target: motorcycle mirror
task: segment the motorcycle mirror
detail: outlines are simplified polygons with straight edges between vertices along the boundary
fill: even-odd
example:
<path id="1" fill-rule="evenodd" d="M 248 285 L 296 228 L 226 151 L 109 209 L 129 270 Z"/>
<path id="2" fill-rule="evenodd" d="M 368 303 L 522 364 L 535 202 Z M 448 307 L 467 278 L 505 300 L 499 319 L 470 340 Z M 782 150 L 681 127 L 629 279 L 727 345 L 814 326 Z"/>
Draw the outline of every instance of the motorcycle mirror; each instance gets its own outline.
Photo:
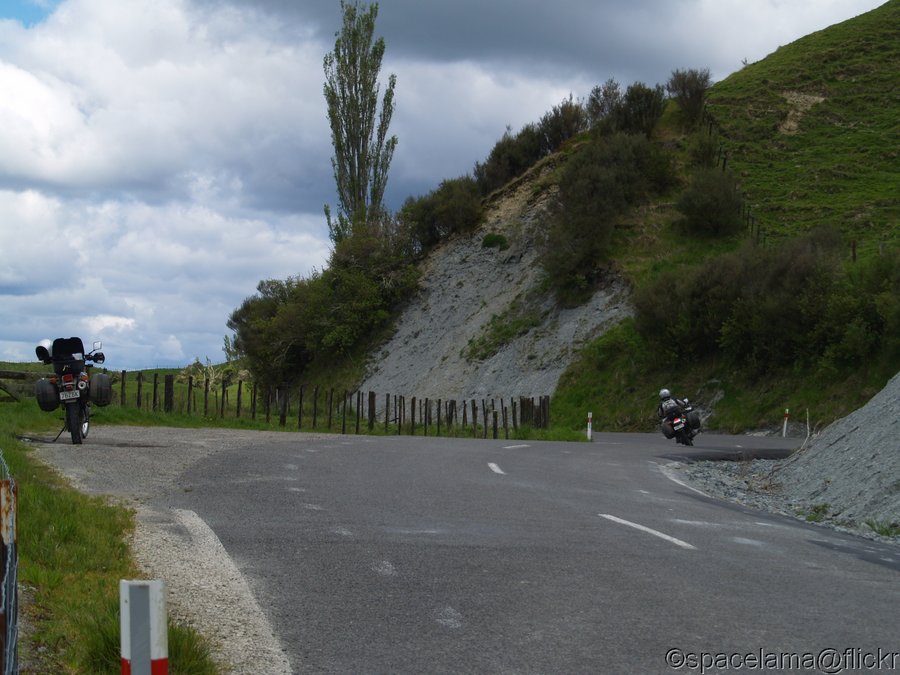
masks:
<path id="1" fill-rule="evenodd" d="M 35 350 L 37 359 L 45 364 L 51 363 L 51 357 L 49 351 L 47 347 L 43 345 L 38 345 Z"/>
<path id="2" fill-rule="evenodd" d="M 101 349 L 102 347 L 102 342 L 100 341 L 94 341 L 93 344 L 92 351 L 96 351 Z"/>
<path id="3" fill-rule="evenodd" d="M 105 356 L 102 352 L 98 352 L 93 355 L 92 359 L 94 363 L 101 364 L 105 363 Z"/>

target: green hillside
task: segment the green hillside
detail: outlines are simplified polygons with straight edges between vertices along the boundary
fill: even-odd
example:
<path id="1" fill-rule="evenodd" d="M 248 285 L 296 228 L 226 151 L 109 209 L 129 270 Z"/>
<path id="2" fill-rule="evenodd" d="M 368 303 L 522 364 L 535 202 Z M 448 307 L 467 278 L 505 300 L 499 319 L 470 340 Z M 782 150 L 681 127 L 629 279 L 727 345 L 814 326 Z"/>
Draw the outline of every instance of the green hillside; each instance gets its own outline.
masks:
<path id="1" fill-rule="evenodd" d="M 900 246 L 900 157 L 900 0 L 894 0 L 873 11 L 803 38 L 738 71 L 707 91 L 709 118 L 701 132 L 716 137 L 762 235 L 760 247 L 740 247 L 748 237 L 695 239 L 680 230 L 672 204 L 661 202 L 637 210 L 618 231 L 615 259 L 647 306 L 648 289 L 667 298 L 657 303 L 659 321 L 668 314 L 680 317 L 658 333 L 669 341 L 647 340 L 647 315 L 623 324 L 585 348 L 562 378 L 555 398 L 556 422 L 578 427 L 586 410 L 594 409 L 595 427 L 616 430 L 653 429 L 656 391 L 664 385 L 715 409 L 710 426 L 731 431 L 777 426 L 784 408 L 810 414 L 812 426 L 825 424 L 853 410 L 877 392 L 900 367 L 900 319 L 898 253 Z M 677 124 L 677 115 L 666 114 L 653 134 L 684 154 L 691 141 Z M 835 250 L 814 237 L 798 241 L 820 225 L 835 227 L 844 237 Z M 707 317 L 716 313 L 733 313 L 719 325 Z M 711 331 L 697 328 L 703 321 L 715 328 Z M 782 347 L 797 355 L 784 357 Z M 765 258 L 769 267 L 755 266 Z"/>
<path id="2" fill-rule="evenodd" d="M 872 251 L 882 244 L 896 246 L 900 241 L 900 155 L 900 1 L 892 0 L 873 11 L 802 38 L 781 48 L 761 61 L 749 65 L 713 86 L 708 95 L 708 109 L 721 129 L 726 149 L 755 215 L 770 238 L 783 238 L 822 223 L 837 224 L 849 240 L 857 240 L 860 250 Z"/>

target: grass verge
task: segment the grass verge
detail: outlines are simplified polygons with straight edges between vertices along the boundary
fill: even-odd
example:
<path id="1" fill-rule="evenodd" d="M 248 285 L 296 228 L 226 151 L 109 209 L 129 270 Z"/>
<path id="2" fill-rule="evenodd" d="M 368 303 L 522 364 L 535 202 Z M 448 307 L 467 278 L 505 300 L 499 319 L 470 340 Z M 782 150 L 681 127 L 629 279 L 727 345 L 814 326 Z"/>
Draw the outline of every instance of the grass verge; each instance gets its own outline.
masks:
<path id="1" fill-rule="evenodd" d="M 20 607 L 21 617 L 30 628 L 20 645 L 23 673 L 120 673 L 118 625 L 118 583 L 122 578 L 141 578 L 126 541 L 134 526 L 133 512 L 102 498 L 86 496 L 70 487 L 57 473 L 32 457 L 28 445 L 18 439 L 23 434 L 57 429 L 57 415 L 42 413 L 33 401 L 0 404 L 0 446 L 18 486 L 19 581 L 31 600 Z M 170 673 L 216 674 L 217 670 L 204 639 L 190 629 L 170 622 Z"/>

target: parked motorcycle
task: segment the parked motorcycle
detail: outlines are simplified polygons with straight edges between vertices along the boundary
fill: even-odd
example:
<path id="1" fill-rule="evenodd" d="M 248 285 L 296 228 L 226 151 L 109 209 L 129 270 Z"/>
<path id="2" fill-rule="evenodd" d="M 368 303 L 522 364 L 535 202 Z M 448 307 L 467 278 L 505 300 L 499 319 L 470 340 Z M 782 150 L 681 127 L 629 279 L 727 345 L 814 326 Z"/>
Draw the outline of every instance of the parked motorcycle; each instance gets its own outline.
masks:
<path id="1" fill-rule="evenodd" d="M 108 405 L 112 397 L 111 383 L 108 376 L 102 373 L 90 375 L 89 371 L 93 364 L 104 364 L 105 356 L 100 350 L 103 344 L 95 341 L 91 352 L 85 354 L 82 339 L 75 337 L 55 339 L 49 348 L 42 344 L 35 348 L 37 358 L 46 365 L 53 365 L 54 375 L 38 380 L 35 386 L 35 396 L 41 409 L 48 412 L 56 410 L 62 404 L 65 408 L 64 425 L 58 436 L 69 430 L 73 444 L 81 444 L 88 434 L 90 425 L 91 403 L 101 406 Z"/>
<path id="2" fill-rule="evenodd" d="M 667 439 L 675 438 L 677 444 L 682 444 L 686 446 L 693 446 L 693 438 L 699 433 L 701 424 L 699 414 L 695 412 L 687 399 L 683 399 L 680 404 L 673 406 L 668 410 L 661 424 L 661 431 Z"/>

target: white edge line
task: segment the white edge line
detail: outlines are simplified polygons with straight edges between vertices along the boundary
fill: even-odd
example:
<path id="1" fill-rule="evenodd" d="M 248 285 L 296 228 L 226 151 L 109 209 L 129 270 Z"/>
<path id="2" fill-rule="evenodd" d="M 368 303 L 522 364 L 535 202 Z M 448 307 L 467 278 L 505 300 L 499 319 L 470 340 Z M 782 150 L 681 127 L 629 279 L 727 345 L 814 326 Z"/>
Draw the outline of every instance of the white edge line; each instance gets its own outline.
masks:
<path id="1" fill-rule="evenodd" d="M 673 462 L 666 465 L 658 466 L 661 473 L 667 478 L 680 486 L 695 492 L 706 497 L 710 496 L 702 491 L 690 485 L 675 477 L 673 467 L 681 465 L 677 462 Z"/>
<path id="2" fill-rule="evenodd" d="M 599 516 L 611 521 L 628 526 L 655 536 L 681 547 L 690 550 L 696 550 L 696 547 L 686 542 L 640 524 L 625 520 L 609 514 L 598 514 Z"/>
<path id="3" fill-rule="evenodd" d="M 493 463 L 488 463 L 489 468 L 495 473 L 501 475 L 505 475 L 505 473 L 497 464 Z"/>

